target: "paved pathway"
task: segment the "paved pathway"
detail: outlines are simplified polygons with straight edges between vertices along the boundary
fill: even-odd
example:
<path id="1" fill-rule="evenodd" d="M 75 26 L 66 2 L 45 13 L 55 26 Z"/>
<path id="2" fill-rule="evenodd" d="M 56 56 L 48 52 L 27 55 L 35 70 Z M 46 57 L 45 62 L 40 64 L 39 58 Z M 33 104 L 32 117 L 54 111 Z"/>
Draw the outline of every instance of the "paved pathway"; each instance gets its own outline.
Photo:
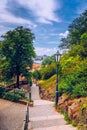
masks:
<path id="1" fill-rule="evenodd" d="M 0 99 L 0 130 L 22 130 L 24 116 L 25 114 L 25 110 L 26 106 L 24 105 L 23 105 L 16 103 L 11 102 L 7 100 Z"/>
<path id="2" fill-rule="evenodd" d="M 32 98 L 34 101 L 34 107 L 30 108 L 30 118 L 29 129 L 31 128 L 33 130 L 64 130 L 62 129 L 67 130 L 76 130 L 76 128 L 75 128 L 70 125 L 66 125 L 66 122 L 64 120 L 63 115 L 59 114 L 61 113 L 56 112 L 54 106 L 54 102 L 47 101 L 45 100 L 41 100 L 39 96 L 39 91 L 38 87 L 34 84 L 31 88 L 31 92 Z"/>

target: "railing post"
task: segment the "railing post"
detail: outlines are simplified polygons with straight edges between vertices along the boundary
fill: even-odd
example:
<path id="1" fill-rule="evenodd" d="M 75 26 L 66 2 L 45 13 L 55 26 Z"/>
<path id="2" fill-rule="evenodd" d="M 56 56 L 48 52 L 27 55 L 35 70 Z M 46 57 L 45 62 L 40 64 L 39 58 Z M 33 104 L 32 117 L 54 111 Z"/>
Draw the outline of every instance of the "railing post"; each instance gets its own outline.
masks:
<path id="1" fill-rule="evenodd" d="M 29 93 L 29 99 L 31 102 L 31 90 Z"/>
<path id="2" fill-rule="evenodd" d="M 29 111 L 28 102 L 26 106 L 26 111 L 24 119 L 23 128 L 22 130 L 27 130 L 28 128 L 29 116 Z"/>
<path id="3" fill-rule="evenodd" d="M 29 122 L 29 111 L 28 102 L 27 105 L 27 122 Z"/>

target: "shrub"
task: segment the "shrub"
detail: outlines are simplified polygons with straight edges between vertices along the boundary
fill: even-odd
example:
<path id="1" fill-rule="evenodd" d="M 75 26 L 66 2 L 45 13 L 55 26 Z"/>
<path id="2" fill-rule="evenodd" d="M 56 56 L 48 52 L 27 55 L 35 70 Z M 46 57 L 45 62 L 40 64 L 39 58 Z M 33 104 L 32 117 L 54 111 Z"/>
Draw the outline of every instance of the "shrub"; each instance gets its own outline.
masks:
<path id="1" fill-rule="evenodd" d="M 56 68 L 55 63 L 52 63 L 52 64 L 46 67 L 41 69 L 40 71 L 42 76 L 42 79 L 48 79 L 55 74 L 56 74 Z"/>
<path id="2" fill-rule="evenodd" d="M 16 90 L 15 92 L 15 96 L 16 95 L 22 96 L 20 97 L 24 99 L 25 97 L 25 91 Z"/>
<path id="3" fill-rule="evenodd" d="M 21 99 L 25 99 L 26 97 L 25 96 L 25 92 L 23 91 L 24 92 L 16 90 L 14 91 L 4 93 L 3 98 L 11 101 L 17 101 Z"/>
<path id="4" fill-rule="evenodd" d="M 81 82 L 81 83 L 78 84 L 73 88 L 72 97 L 76 98 L 76 97 L 80 98 L 78 97 L 86 97 L 87 96 L 87 92 L 85 86 L 85 84 Z"/>
<path id="5" fill-rule="evenodd" d="M 5 87 L 0 86 L 0 99 L 2 97 L 5 91 Z"/>
<path id="6" fill-rule="evenodd" d="M 49 56 L 42 61 L 42 67 L 48 66 L 49 65 L 53 63 L 54 62 L 56 62 L 55 55 L 51 55 L 53 56 Z"/>
<path id="7" fill-rule="evenodd" d="M 41 79 L 41 74 L 39 70 L 37 70 L 33 72 L 33 78 L 37 80 Z"/>
<path id="8" fill-rule="evenodd" d="M 59 93 L 60 95 L 64 93 L 71 95 L 73 98 L 86 97 L 87 95 L 86 79 L 86 77 L 82 77 L 81 78 L 80 73 L 77 73 L 73 72 L 75 73 L 71 73 L 67 75 L 65 76 L 67 77 L 63 77 L 60 82 L 59 87 Z"/>

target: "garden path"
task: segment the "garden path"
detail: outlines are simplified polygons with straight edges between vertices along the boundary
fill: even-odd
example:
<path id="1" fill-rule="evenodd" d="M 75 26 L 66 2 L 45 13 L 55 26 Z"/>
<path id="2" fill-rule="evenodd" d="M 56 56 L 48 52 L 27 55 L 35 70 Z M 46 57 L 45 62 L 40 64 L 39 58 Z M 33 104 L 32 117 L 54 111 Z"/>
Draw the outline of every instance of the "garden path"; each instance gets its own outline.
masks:
<path id="1" fill-rule="evenodd" d="M 39 87 L 34 84 L 33 85 L 31 88 L 32 101 L 33 99 L 34 101 L 34 107 L 31 107 L 29 111 L 30 111 L 30 116 L 29 129 L 34 130 L 64 130 L 62 129 L 67 130 L 76 130 L 76 128 L 70 125 L 66 125 L 66 121 L 64 119 L 63 115 L 59 114 L 61 113 L 56 112 L 54 105 L 54 102 L 49 101 L 45 100 L 41 100 L 39 96 Z"/>

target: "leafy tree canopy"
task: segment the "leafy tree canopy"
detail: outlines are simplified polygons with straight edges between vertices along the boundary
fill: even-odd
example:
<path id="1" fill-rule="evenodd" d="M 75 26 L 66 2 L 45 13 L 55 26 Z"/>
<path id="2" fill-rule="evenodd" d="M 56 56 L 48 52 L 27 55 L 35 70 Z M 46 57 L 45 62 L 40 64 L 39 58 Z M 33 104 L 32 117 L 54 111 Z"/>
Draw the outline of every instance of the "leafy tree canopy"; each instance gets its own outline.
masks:
<path id="1" fill-rule="evenodd" d="M 34 35 L 31 31 L 31 30 L 27 28 L 24 28 L 21 26 L 11 31 L 9 31 L 4 35 L 2 36 L 3 40 L 1 41 L 0 42 L 0 54 L 1 52 L 0 59 L 0 65 L 1 75 L 0 75 L 3 80 L 8 81 L 12 79 L 13 79 L 13 77 L 17 76 L 17 84 L 19 81 L 19 75 L 24 76 L 28 78 L 30 76 L 31 78 L 31 74 L 29 73 L 29 69 L 31 69 L 33 62 L 33 58 L 35 57 L 35 53 L 33 45 Z"/>
<path id="2" fill-rule="evenodd" d="M 87 33 L 87 10 L 85 10 L 82 14 L 71 23 L 68 28 L 69 33 L 67 37 L 68 38 L 62 38 L 61 41 L 60 47 L 63 48 L 68 48 L 72 46 L 73 45 L 80 44 L 81 42 L 82 35 L 85 33 Z M 87 34 L 86 35 L 87 37 Z"/>

